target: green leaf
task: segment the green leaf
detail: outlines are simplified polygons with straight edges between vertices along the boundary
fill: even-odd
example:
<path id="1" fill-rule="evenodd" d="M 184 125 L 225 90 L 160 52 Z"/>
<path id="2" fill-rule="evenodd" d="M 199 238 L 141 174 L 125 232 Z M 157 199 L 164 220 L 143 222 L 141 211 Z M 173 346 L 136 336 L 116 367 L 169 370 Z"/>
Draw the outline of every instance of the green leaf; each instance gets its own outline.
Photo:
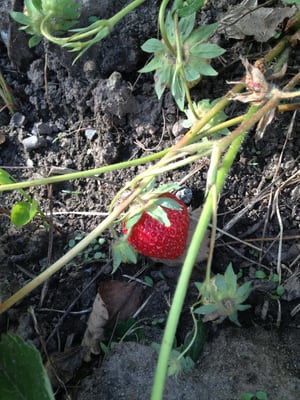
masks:
<path id="1" fill-rule="evenodd" d="M 173 76 L 171 87 L 171 92 L 180 110 L 184 110 L 185 94 L 184 82 L 180 71 L 178 70 L 180 69 L 176 70 Z"/>
<path id="2" fill-rule="evenodd" d="M 137 253 L 133 248 L 128 242 L 125 238 L 121 238 L 113 244 L 112 248 L 113 264 L 113 268 L 112 273 L 113 273 L 117 270 L 121 263 L 132 263 L 136 264 L 137 260 Z"/>
<path id="3" fill-rule="evenodd" d="M 31 0 L 34 7 L 38 10 L 40 11 L 38 12 L 42 12 L 42 0 Z"/>
<path id="4" fill-rule="evenodd" d="M 132 228 L 140 219 L 143 213 L 142 209 L 141 211 L 132 216 L 126 220 L 126 229 L 130 232 Z"/>
<path id="5" fill-rule="evenodd" d="M 164 63 L 164 57 L 160 55 L 161 56 L 156 56 L 152 58 L 152 60 L 142 68 L 137 72 L 143 73 L 146 73 L 151 72 L 151 71 L 160 69 L 162 66 L 163 61 Z"/>
<path id="6" fill-rule="evenodd" d="M 165 45 L 159 40 L 154 38 L 150 38 L 141 46 L 142 50 L 149 53 L 153 53 L 163 51 L 165 50 Z"/>
<path id="7" fill-rule="evenodd" d="M 29 16 L 22 14 L 24 13 L 13 11 L 12 12 L 11 10 L 10 15 L 14 20 L 20 24 L 25 25 L 30 25 L 32 21 L 32 20 Z"/>
<path id="8" fill-rule="evenodd" d="M 169 183 L 161 185 L 153 191 L 156 193 L 159 194 L 170 192 L 173 190 L 178 190 L 182 187 L 179 184 L 175 183 Z"/>
<path id="9" fill-rule="evenodd" d="M 178 8 L 178 15 L 181 17 L 187 16 L 198 11 L 203 5 L 205 0 L 192 0 L 192 1 L 182 7 Z"/>
<path id="10" fill-rule="evenodd" d="M 265 272 L 261 270 L 259 270 L 255 272 L 255 278 L 258 279 L 266 279 L 267 276 Z"/>
<path id="11" fill-rule="evenodd" d="M 44 368 L 40 354 L 36 348 L 29 342 L 25 342 L 22 338 L 4 335 L 0 343 L 0 398 L 4 400 L 54 400 L 54 395 L 46 372 Z"/>
<path id="12" fill-rule="evenodd" d="M 247 299 L 251 292 L 251 283 L 252 282 L 248 281 L 238 288 L 236 296 L 239 302 L 242 303 Z"/>
<path id="13" fill-rule="evenodd" d="M 219 56 L 225 53 L 225 49 L 224 49 L 219 46 L 215 44 L 209 43 L 199 43 L 201 44 L 197 44 L 190 48 L 190 51 L 191 55 L 199 57 L 205 59 L 211 59 Z"/>
<path id="14" fill-rule="evenodd" d="M 169 86 L 172 75 L 172 66 L 169 64 L 164 63 L 161 70 L 159 70 L 156 72 L 154 77 L 155 81 L 155 89 L 158 99 L 160 99 L 166 87 Z"/>
<path id="15" fill-rule="evenodd" d="M 170 227 L 171 224 L 170 223 L 168 216 L 166 212 L 162 207 L 156 205 L 152 205 L 148 210 L 147 208 L 146 213 L 150 215 L 150 216 L 158 221 L 167 227 Z"/>
<path id="16" fill-rule="evenodd" d="M 193 311 L 197 314 L 203 315 L 210 314 L 218 310 L 218 308 L 217 304 L 209 304 L 201 306 Z"/>
<path id="17" fill-rule="evenodd" d="M 38 204 L 36 200 L 31 200 L 33 201 L 22 201 L 18 202 L 12 207 L 11 214 L 11 222 L 18 227 L 23 226 L 30 222 L 34 217 L 36 214 L 38 210 Z"/>
<path id="18" fill-rule="evenodd" d="M 160 197 L 155 200 L 155 204 L 160 205 L 160 206 L 174 210 L 181 210 L 182 208 L 181 204 L 180 204 L 175 200 L 168 197 Z"/>
<path id="19" fill-rule="evenodd" d="M 11 175 L 4 170 L 2 169 L 0 169 L 0 185 L 11 184 L 11 183 L 15 183 L 15 181 L 11 176 Z"/>
<path id="20" fill-rule="evenodd" d="M 37 46 L 41 41 L 42 39 L 42 36 L 41 36 L 36 35 L 32 36 L 28 42 L 29 49 L 30 48 Z"/>
<path id="21" fill-rule="evenodd" d="M 237 286 L 237 277 L 233 269 L 232 264 L 233 263 L 229 263 L 224 274 L 225 279 L 227 283 L 228 284 L 229 284 L 232 291 L 235 291 Z"/>
<path id="22" fill-rule="evenodd" d="M 218 75 L 218 72 L 212 67 L 207 63 L 206 62 L 198 61 L 198 70 L 201 75 L 210 76 L 214 76 Z"/>
<path id="23" fill-rule="evenodd" d="M 215 23 L 211 24 L 205 25 L 193 31 L 193 33 L 189 36 L 188 41 L 187 41 L 190 46 L 194 46 L 193 45 L 206 40 L 215 32 L 218 26 L 218 23 Z"/>
<path id="24" fill-rule="evenodd" d="M 184 42 L 188 37 L 191 33 L 193 29 L 195 22 L 196 13 L 192 13 L 191 15 L 184 17 L 179 20 L 178 29 L 181 37 L 181 41 Z"/>
<path id="25" fill-rule="evenodd" d="M 276 289 L 276 294 L 280 297 L 283 295 L 284 291 L 285 290 L 283 285 L 279 285 Z"/>
<path id="26" fill-rule="evenodd" d="M 197 69 L 194 68 L 194 65 L 192 65 L 189 63 L 185 65 L 183 67 L 186 79 L 188 82 L 192 82 L 198 80 L 200 77 L 201 76 Z"/>

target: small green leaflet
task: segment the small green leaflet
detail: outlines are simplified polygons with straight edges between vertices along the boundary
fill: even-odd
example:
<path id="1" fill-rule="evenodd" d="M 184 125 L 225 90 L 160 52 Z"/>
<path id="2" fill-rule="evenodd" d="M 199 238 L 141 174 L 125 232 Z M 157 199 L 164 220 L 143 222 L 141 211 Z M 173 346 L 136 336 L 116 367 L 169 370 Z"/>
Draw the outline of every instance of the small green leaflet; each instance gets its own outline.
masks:
<path id="1" fill-rule="evenodd" d="M 175 200 L 168 197 L 160 197 L 155 200 L 155 204 L 157 204 L 163 207 L 168 208 L 174 210 L 181 210 L 182 208 L 182 206 Z"/>
<path id="2" fill-rule="evenodd" d="M 178 14 L 180 17 L 187 16 L 193 13 L 198 11 L 203 5 L 204 4 L 204 0 L 193 0 L 191 1 L 187 1 L 185 5 L 180 8 L 178 8 Z"/>
<path id="3" fill-rule="evenodd" d="M 179 190 L 181 188 L 179 184 L 177 183 L 168 183 L 160 186 L 154 190 L 155 193 L 160 194 L 170 192 L 173 190 Z"/>
<path id="4" fill-rule="evenodd" d="M 40 354 L 33 344 L 26 342 L 21 338 L 8 335 L 3 335 L 0 344 L 0 400 L 55 400 L 54 396 L 48 376 L 44 368 Z"/>
<path id="5" fill-rule="evenodd" d="M 142 215 L 143 211 L 141 211 L 131 217 L 127 220 L 126 221 L 126 229 L 130 232 L 133 226 L 138 222 Z"/>
<path id="6" fill-rule="evenodd" d="M 112 248 L 113 262 L 113 268 L 112 273 L 113 273 L 117 270 L 121 263 L 132 263 L 136 264 L 137 260 L 137 254 L 136 252 L 130 244 L 125 240 L 120 239 L 114 243 Z"/>
<path id="7" fill-rule="evenodd" d="M 0 169 L 0 185 L 11 184 L 11 183 L 15 183 L 15 181 L 10 175 L 10 174 L 5 171 L 6 170 Z"/>
<path id="8" fill-rule="evenodd" d="M 167 227 L 171 227 L 169 226 L 171 225 L 167 214 L 161 206 L 154 205 L 148 209 L 147 210 L 146 212 L 153 218 L 155 219 Z"/>

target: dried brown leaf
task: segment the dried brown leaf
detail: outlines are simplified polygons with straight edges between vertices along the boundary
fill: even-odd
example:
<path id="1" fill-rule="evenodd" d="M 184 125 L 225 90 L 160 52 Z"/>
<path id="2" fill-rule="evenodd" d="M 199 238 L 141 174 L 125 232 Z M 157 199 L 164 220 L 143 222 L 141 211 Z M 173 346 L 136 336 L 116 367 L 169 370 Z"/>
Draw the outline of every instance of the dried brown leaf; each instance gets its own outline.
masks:
<path id="1" fill-rule="evenodd" d="M 94 301 L 92 310 L 87 323 L 87 328 L 84 334 L 81 345 L 88 348 L 90 353 L 85 356 L 85 361 L 90 361 L 90 354 L 99 354 L 100 352 L 99 342 L 104 338 L 104 328 L 107 323 L 109 318 L 109 314 L 106 306 L 104 302 L 99 293 L 97 293 Z"/>
<path id="2" fill-rule="evenodd" d="M 59 352 L 51 354 L 45 366 L 47 372 L 51 383 L 53 388 L 59 388 L 61 380 L 65 384 L 73 378 L 74 373 L 76 369 L 80 368 L 85 353 L 85 349 L 79 345 L 78 347 L 69 349 L 63 352 Z"/>
<path id="3" fill-rule="evenodd" d="M 246 0 L 229 10 L 222 18 L 219 30 L 220 33 L 224 33 L 228 38 L 243 39 L 247 36 L 254 36 L 254 39 L 259 42 L 265 42 L 274 37 L 277 32 L 278 26 L 287 18 L 289 18 L 295 15 L 297 11 L 297 7 L 294 6 L 281 8 L 279 7 L 273 8 L 257 7 L 257 0 Z"/>
<path id="4" fill-rule="evenodd" d="M 100 283 L 98 291 L 106 305 L 109 315 L 109 321 L 108 325 L 111 326 L 115 323 L 116 319 L 121 320 L 125 320 L 132 316 L 137 310 L 140 306 L 142 302 L 142 297 L 143 289 L 141 285 L 138 285 L 134 282 L 110 281 Z"/>

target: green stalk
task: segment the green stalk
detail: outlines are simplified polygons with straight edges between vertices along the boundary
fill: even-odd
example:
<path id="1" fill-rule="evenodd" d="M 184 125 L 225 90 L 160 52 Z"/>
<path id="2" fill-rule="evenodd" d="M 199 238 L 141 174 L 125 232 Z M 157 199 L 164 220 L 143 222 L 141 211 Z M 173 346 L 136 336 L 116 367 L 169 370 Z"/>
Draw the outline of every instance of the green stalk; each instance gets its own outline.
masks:
<path id="1" fill-rule="evenodd" d="M 167 34 L 165 24 L 165 14 L 166 8 L 168 4 L 169 0 L 162 0 L 162 2 L 159 11 L 159 15 L 158 20 L 159 28 L 162 39 L 164 43 L 167 47 L 172 55 L 175 57 L 176 57 L 176 53 L 169 40 Z"/>

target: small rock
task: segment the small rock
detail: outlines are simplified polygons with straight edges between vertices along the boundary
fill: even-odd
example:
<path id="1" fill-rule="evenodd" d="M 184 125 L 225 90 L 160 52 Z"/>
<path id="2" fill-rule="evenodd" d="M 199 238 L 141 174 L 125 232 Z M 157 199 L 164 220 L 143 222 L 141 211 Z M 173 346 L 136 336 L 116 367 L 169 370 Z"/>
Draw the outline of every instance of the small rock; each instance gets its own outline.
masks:
<path id="1" fill-rule="evenodd" d="M 25 116 L 22 114 L 18 112 L 17 112 L 12 116 L 11 120 L 11 124 L 15 127 L 22 127 L 24 124 L 25 120 Z"/>
<path id="2" fill-rule="evenodd" d="M 186 187 L 185 187 L 176 192 L 176 197 L 183 201 L 184 203 L 188 205 L 191 202 L 193 194 L 191 189 Z"/>
<path id="3" fill-rule="evenodd" d="M 172 130 L 172 134 L 176 137 L 177 137 L 184 134 L 186 132 L 186 128 L 183 127 L 182 122 L 184 121 L 180 120 L 178 121 L 173 125 Z"/>
<path id="4" fill-rule="evenodd" d="M 85 133 L 85 137 L 89 140 L 92 140 L 95 136 L 97 132 L 95 129 L 86 129 L 84 133 Z"/>
<path id="5" fill-rule="evenodd" d="M 46 145 L 46 141 L 42 138 L 40 138 L 36 136 L 31 136 L 22 140 L 22 143 L 24 147 L 25 151 L 29 151 L 43 147 Z"/>
<path id="6" fill-rule="evenodd" d="M 37 135 L 43 135 L 45 136 L 50 135 L 53 133 L 53 129 L 52 125 L 48 123 L 38 122 L 39 123 L 35 123 L 33 128 L 32 130 L 32 134 Z"/>

